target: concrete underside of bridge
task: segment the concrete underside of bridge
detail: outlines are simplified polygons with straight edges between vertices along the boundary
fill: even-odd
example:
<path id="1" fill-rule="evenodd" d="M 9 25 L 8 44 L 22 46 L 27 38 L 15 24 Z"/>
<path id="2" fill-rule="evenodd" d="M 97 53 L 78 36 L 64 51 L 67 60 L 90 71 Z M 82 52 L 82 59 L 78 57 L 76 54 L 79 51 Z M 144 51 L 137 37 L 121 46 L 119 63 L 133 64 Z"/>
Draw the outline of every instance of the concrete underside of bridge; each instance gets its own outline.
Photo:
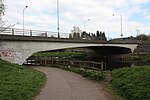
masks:
<path id="1" fill-rule="evenodd" d="M 93 50 L 94 52 L 100 56 L 105 56 L 112 55 L 123 54 L 132 53 L 131 49 L 129 48 L 122 47 L 108 46 L 97 46 L 93 47 L 87 47 Z"/>
<path id="2" fill-rule="evenodd" d="M 8 61 L 12 63 L 23 64 L 25 60 L 33 54 L 38 52 L 45 51 L 57 50 L 61 49 L 74 48 L 78 48 L 82 47 L 85 48 L 89 48 L 93 49 L 96 53 L 103 54 L 112 54 L 129 53 L 134 51 L 134 50 L 137 46 L 137 44 L 114 44 L 104 43 L 86 42 L 82 42 L 76 41 L 78 42 L 72 41 L 71 42 L 68 40 L 55 40 L 57 41 L 53 40 L 55 39 L 51 40 L 50 39 L 44 40 L 42 37 L 41 41 L 38 39 L 33 38 L 29 39 L 27 39 L 31 37 L 12 37 L 12 39 L 9 35 L 9 38 L 5 37 L 0 37 L 0 58 L 1 58 Z"/>

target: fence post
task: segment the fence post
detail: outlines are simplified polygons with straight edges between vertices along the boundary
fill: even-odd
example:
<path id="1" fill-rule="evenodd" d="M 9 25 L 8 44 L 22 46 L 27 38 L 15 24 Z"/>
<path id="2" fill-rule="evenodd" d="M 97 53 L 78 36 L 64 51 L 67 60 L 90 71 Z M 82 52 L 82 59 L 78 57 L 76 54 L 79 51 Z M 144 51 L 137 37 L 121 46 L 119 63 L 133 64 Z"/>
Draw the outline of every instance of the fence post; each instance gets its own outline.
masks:
<path id="1" fill-rule="evenodd" d="M 107 70 L 107 63 L 105 61 L 104 70 Z"/>
<path id="2" fill-rule="evenodd" d="M 32 36 L 32 30 L 30 30 L 30 36 Z"/>
<path id="3" fill-rule="evenodd" d="M 52 66 L 53 64 L 53 59 L 51 62 Z"/>
<path id="4" fill-rule="evenodd" d="M 14 35 L 14 29 L 12 29 L 12 35 Z"/>
<path id="5" fill-rule="evenodd" d="M 40 60 L 40 65 L 42 65 L 42 60 Z"/>
<path id="6" fill-rule="evenodd" d="M 103 67 L 103 62 L 101 62 L 101 68 L 102 78 L 104 76 L 103 73 L 103 69 L 104 65 Z"/>
<path id="7" fill-rule="evenodd" d="M 47 35 L 47 30 L 45 33 L 45 37 L 49 37 Z"/>
<path id="8" fill-rule="evenodd" d="M 104 68 L 103 63 L 103 62 L 101 62 L 101 70 L 103 70 L 103 66 Z"/>
<path id="9" fill-rule="evenodd" d="M 45 60 L 45 65 L 47 65 L 47 60 Z"/>

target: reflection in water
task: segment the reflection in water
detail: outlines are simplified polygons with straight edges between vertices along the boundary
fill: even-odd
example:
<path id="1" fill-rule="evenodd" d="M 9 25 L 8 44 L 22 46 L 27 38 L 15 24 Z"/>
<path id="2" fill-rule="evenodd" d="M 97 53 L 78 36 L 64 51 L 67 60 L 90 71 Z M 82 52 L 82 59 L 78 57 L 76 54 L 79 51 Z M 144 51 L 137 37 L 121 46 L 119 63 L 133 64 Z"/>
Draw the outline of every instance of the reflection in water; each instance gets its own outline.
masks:
<path id="1" fill-rule="evenodd" d="M 104 64 L 104 70 L 108 70 L 112 71 L 112 70 L 121 68 L 126 67 L 139 66 L 143 67 L 141 66 L 150 66 L 150 60 L 138 61 L 129 61 L 127 62 L 116 59 L 115 59 L 108 57 L 104 56 L 106 57 L 95 57 L 91 56 L 86 59 L 90 61 L 101 62 L 101 60 Z"/>
<path id="2" fill-rule="evenodd" d="M 112 71 L 112 70 L 121 68 L 126 67 L 131 67 L 132 66 L 132 62 L 127 62 L 117 61 L 114 59 L 110 59 L 107 57 L 88 57 L 87 59 L 90 61 L 102 62 L 101 61 L 104 63 L 104 67 L 103 70 L 108 70 Z"/>
<path id="3" fill-rule="evenodd" d="M 103 70 L 108 70 L 112 71 L 112 70 L 121 68 L 126 67 L 131 67 L 132 63 L 130 62 L 124 62 L 110 61 L 106 61 L 104 67 L 105 65 L 105 69 Z"/>

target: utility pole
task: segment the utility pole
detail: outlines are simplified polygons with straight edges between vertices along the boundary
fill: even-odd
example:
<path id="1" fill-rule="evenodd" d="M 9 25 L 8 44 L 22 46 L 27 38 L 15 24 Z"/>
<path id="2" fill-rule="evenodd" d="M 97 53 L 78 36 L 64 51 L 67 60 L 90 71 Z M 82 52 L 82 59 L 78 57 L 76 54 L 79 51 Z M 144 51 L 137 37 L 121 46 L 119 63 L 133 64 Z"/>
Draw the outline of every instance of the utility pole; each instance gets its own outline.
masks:
<path id="1" fill-rule="evenodd" d="M 60 38 L 60 35 L 59 28 L 60 30 L 59 25 L 59 0 L 57 0 L 57 28 L 58 34 L 58 38 Z"/>
<path id="2" fill-rule="evenodd" d="M 84 31 L 86 31 L 86 22 L 90 21 L 90 19 L 88 19 L 84 21 Z"/>
<path id="3" fill-rule="evenodd" d="M 28 9 L 28 6 L 25 6 L 24 10 L 23 8 L 23 37 L 24 35 L 24 12 L 27 7 Z"/>
<path id="4" fill-rule="evenodd" d="M 120 16 L 120 21 L 121 33 L 120 35 L 122 39 L 123 34 L 122 29 L 122 14 L 113 14 L 113 16 L 118 15 Z"/>

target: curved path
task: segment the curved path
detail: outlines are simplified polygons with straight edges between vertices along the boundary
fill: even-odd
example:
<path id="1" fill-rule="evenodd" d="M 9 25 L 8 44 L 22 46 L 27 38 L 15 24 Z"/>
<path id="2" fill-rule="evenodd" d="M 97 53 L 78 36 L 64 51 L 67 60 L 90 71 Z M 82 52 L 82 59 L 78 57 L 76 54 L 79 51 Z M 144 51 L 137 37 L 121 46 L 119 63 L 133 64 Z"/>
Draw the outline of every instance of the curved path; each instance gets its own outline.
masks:
<path id="1" fill-rule="evenodd" d="M 110 95 L 106 92 L 105 91 L 102 85 L 99 83 L 94 82 L 83 77 L 75 73 L 71 72 L 56 68 L 44 67 L 32 67 L 35 69 L 44 72 L 47 76 L 47 81 L 46 86 L 42 89 L 40 93 L 35 99 L 36 100 L 111 100 L 111 99 Z"/>

